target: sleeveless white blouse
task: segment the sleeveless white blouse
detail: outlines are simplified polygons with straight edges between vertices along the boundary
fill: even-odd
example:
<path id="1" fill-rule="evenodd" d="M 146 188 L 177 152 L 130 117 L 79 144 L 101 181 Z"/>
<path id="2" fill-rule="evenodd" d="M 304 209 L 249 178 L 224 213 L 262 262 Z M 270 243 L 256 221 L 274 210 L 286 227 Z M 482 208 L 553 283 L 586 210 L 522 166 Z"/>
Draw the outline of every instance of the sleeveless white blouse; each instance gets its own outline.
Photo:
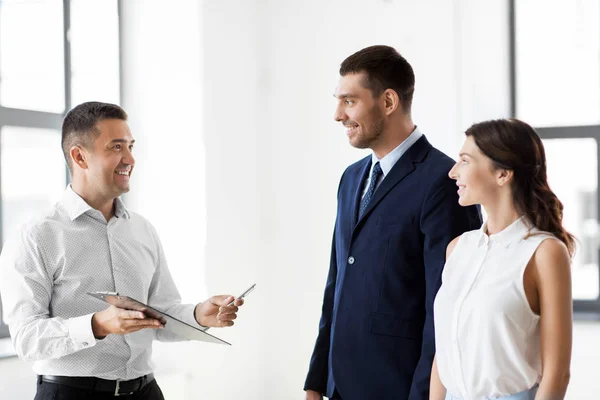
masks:
<path id="1" fill-rule="evenodd" d="M 449 393 L 465 400 L 477 400 L 506 396 L 532 388 L 541 379 L 541 362 L 539 317 L 531 309 L 524 292 L 523 277 L 526 266 L 540 243 L 553 235 L 529 227 L 524 218 L 520 218 L 502 231 L 488 237 L 485 223 L 480 230 L 463 233 L 446 263 L 442 276 L 442 285 L 435 299 L 434 310 L 437 367 L 442 382 Z"/>

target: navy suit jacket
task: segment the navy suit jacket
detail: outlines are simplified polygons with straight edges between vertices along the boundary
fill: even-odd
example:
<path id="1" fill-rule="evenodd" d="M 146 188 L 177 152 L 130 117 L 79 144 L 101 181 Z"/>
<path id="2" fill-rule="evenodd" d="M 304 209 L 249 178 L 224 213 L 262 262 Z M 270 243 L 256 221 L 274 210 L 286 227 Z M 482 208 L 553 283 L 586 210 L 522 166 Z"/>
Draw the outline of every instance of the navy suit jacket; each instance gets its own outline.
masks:
<path id="1" fill-rule="evenodd" d="M 335 387 L 344 400 L 366 400 L 393 399 L 428 400 L 431 368 L 435 352 L 433 308 L 434 298 L 441 284 L 441 275 L 448 243 L 463 232 L 480 228 L 481 220 L 478 206 L 462 207 L 458 204 L 457 185 L 447 175 L 455 161 L 434 148 L 423 135 L 396 163 L 377 189 L 362 218 L 358 221 L 357 214 L 364 185 L 371 167 L 371 155 L 348 167 L 342 176 L 338 192 L 338 207 L 333 239 L 329 274 L 326 285 L 318 336 L 305 385 L 305 390 L 314 390 L 331 397 Z"/>

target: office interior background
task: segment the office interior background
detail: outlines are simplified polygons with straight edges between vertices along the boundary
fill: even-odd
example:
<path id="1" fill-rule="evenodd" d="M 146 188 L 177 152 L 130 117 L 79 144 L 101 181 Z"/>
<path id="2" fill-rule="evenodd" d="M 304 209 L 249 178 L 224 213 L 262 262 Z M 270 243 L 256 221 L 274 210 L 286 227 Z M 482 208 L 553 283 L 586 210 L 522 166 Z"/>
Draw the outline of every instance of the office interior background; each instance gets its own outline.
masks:
<path id="1" fill-rule="evenodd" d="M 333 120 L 339 64 L 345 57 L 370 44 L 387 44 L 396 47 L 412 64 L 417 78 L 412 118 L 432 143 L 455 159 L 469 125 L 490 118 L 516 116 L 536 126 L 546 145 L 550 184 L 565 205 L 564 224 L 579 238 L 579 250 L 572 264 L 576 316 L 571 381 L 567 399 L 597 399 L 600 388 L 596 365 L 600 357 L 598 227 L 598 140 L 600 136 L 600 0 L 170 0 L 1 0 L 0 5 L 0 233 L 3 244 L 18 232 L 18 226 L 59 199 L 69 179 L 60 148 L 60 127 L 65 111 L 84 101 L 94 100 L 118 103 L 129 113 L 131 130 L 137 141 L 131 192 L 124 197 L 128 207 L 148 218 L 157 227 L 173 275 L 185 302 L 199 302 L 211 294 L 241 292 L 252 283 L 257 283 L 233 328 L 216 331 L 234 346 L 229 347 L 193 342 L 154 344 L 155 373 L 167 399 L 302 399 L 304 379 L 316 335 L 328 265 L 338 180 L 347 165 L 369 153 L 351 148 L 340 124 Z M 32 399 L 36 380 L 30 364 L 13 357 L 7 327 L 0 323 L 0 399 Z"/>

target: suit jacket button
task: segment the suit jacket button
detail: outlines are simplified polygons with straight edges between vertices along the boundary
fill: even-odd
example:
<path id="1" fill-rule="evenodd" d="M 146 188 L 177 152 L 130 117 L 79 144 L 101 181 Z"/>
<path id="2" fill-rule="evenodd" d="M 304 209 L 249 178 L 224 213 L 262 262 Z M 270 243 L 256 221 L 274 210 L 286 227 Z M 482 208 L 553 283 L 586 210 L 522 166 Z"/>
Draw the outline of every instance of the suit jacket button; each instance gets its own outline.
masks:
<path id="1" fill-rule="evenodd" d="M 348 258 L 348 262 L 350 265 L 354 264 L 355 260 L 355 258 L 351 256 Z"/>

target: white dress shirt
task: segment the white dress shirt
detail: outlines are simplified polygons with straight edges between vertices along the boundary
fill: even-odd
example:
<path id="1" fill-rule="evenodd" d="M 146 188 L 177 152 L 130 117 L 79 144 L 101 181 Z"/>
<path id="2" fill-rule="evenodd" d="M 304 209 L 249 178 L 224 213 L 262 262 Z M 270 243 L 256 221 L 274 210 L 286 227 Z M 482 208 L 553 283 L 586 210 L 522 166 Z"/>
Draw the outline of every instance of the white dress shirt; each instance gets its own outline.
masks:
<path id="1" fill-rule="evenodd" d="M 415 125 L 415 128 L 411 134 L 399 145 L 393 150 L 381 159 L 378 159 L 376 155 L 373 152 L 371 165 L 368 176 L 363 188 L 361 199 L 364 197 L 370 184 L 373 168 L 378 161 L 382 170 L 382 174 L 376 185 L 376 189 L 391 170 L 396 163 L 417 140 L 423 135 Z"/>
<path id="2" fill-rule="evenodd" d="M 0 287 L 5 316 L 17 354 L 24 360 L 35 361 L 33 369 L 38 374 L 73 376 L 93 376 L 106 379 L 133 379 L 152 372 L 151 358 L 152 340 L 179 340 L 165 330 L 145 329 L 125 335 L 111 334 L 99 341 L 94 338 L 91 325 L 92 314 L 107 309 L 107 304 L 90 296 L 86 292 L 111 291 L 126 295 L 148 304 L 188 323 L 197 326 L 193 313 L 195 305 L 182 305 L 180 296 L 169 272 L 160 241 L 154 227 L 142 217 L 126 210 L 120 199 L 115 199 L 115 216 L 107 223 L 101 212 L 92 208 L 68 186 L 60 202 L 41 217 L 26 225 L 17 240 L 6 244 L 0 257 Z"/>
<path id="3" fill-rule="evenodd" d="M 464 233 L 458 241 L 443 270 L 441 287 L 435 299 L 434 308 L 437 365 L 440 378 L 449 393 L 465 400 L 482 400 L 505 396 L 531 389 L 541 378 L 541 361 L 539 316 L 532 311 L 524 291 L 523 276 L 528 263 L 541 242 L 553 236 L 534 228 L 530 229 L 525 219 L 520 218 L 501 232 L 488 236 L 486 224 L 479 230 Z"/>

